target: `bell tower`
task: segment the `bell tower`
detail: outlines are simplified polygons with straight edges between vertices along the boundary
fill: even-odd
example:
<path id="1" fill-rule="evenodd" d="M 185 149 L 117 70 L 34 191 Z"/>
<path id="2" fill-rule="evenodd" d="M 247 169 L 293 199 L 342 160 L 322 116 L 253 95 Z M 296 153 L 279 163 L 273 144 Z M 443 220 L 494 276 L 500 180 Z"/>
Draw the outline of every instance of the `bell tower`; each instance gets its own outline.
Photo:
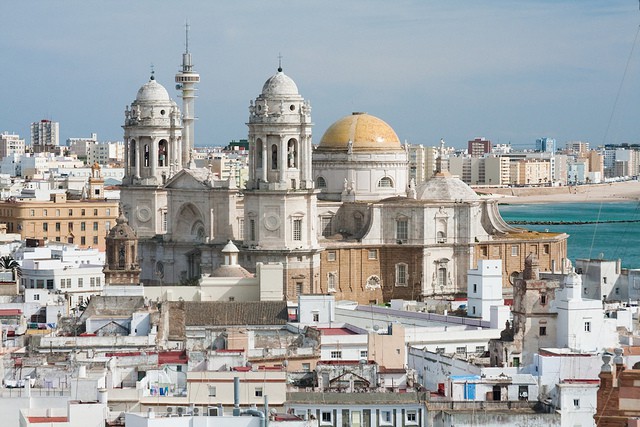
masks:
<path id="1" fill-rule="evenodd" d="M 287 299 L 297 298 L 299 293 L 312 293 L 319 290 L 319 248 L 315 227 L 317 212 L 317 199 L 312 178 L 311 162 L 312 148 L 311 140 L 312 136 L 311 108 L 309 102 L 302 98 L 294 81 L 279 67 L 277 72 L 265 82 L 260 95 L 249 103 L 249 177 L 246 187 L 244 203 L 245 222 L 244 245 L 248 247 L 257 262 L 283 262 L 285 278 L 284 293 Z"/>
<path id="2" fill-rule="evenodd" d="M 136 98 L 125 110 L 124 136 L 125 146 L 125 173 L 121 187 L 121 199 L 125 216 L 140 238 L 150 237 L 164 233 L 164 222 L 167 206 L 166 190 L 162 186 L 181 169 L 184 162 L 182 146 L 182 124 L 180 111 L 177 105 L 170 97 L 166 89 L 156 81 L 153 72 L 150 78 L 138 91 Z"/>

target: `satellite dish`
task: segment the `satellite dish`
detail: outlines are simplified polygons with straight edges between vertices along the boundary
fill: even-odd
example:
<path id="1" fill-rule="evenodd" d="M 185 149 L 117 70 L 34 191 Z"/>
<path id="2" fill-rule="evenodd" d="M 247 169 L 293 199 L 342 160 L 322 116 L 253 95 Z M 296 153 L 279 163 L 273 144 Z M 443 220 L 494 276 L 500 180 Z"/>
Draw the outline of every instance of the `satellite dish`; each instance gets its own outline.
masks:
<path id="1" fill-rule="evenodd" d="M 374 326 L 373 324 L 373 330 L 377 332 L 380 328 L 379 325 L 375 324 Z"/>

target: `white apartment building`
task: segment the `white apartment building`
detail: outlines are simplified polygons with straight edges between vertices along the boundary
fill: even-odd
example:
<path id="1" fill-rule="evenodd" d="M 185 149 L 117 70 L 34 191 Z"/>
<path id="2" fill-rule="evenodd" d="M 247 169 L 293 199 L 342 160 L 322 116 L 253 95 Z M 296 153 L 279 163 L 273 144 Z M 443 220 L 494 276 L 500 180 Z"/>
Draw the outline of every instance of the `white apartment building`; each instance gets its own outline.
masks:
<path id="1" fill-rule="evenodd" d="M 15 259 L 21 264 L 22 271 L 21 284 L 25 290 L 25 302 L 38 302 L 43 305 L 65 301 L 71 310 L 91 296 L 100 294 L 104 286 L 104 275 L 102 271 L 105 261 L 105 254 L 95 249 L 80 249 L 72 245 L 49 243 L 48 247 L 26 248 L 16 253 Z"/>
<path id="2" fill-rule="evenodd" d="M 17 154 L 20 155 L 24 154 L 25 150 L 25 140 L 20 138 L 20 136 L 16 134 L 10 134 L 5 131 L 0 136 L 0 158 L 3 158 L 9 155 Z"/>

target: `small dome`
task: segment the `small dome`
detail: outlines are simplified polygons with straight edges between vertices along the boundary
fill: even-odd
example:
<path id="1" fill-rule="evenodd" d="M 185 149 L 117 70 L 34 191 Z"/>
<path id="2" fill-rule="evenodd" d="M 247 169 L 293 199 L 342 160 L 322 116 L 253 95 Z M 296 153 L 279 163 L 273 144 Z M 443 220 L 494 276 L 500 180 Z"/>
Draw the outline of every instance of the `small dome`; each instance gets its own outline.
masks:
<path id="1" fill-rule="evenodd" d="M 283 73 L 281 69 L 278 69 L 278 72 L 267 80 L 263 85 L 262 94 L 265 97 L 290 96 L 298 96 L 299 94 L 297 85 L 292 79 Z"/>
<path id="2" fill-rule="evenodd" d="M 416 199 L 423 200 L 456 201 L 456 200 L 469 201 L 479 200 L 480 198 L 474 190 L 457 177 L 447 174 L 436 174 L 435 176 L 419 185 L 416 191 Z"/>
<path id="3" fill-rule="evenodd" d="M 155 102 L 159 101 L 164 102 L 169 102 L 171 101 L 167 90 L 152 77 L 152 78 L 139 89 L 136 97 L 136 101 L 141 102 Z"/>
<path id="4" fill-rule="evenodd" d="M 254 277 L 253 274 L 248 271 L 239 265 L 221 265 L 216 269 L 212 272 L 211 277 L 215 277 L 222 278 L 226 277 L 229 278 L 247 278 Z"/>
<path id="5" fill-rule="evenodd" d="M 116 225 L 110 229 L 109 233 L 109 237 L 119 239 L 127 239 L 125 240 L 133 239 L 137 239 L 137 235 L 133 229 L 128 223 L 127 219 L 121 211 L 119 216 L 116 220 Z"/>
<path id="6" fill-rule="evenodd" d="M 394 130 L 384 121 L 374 116 L 364 113 L 351 113 L 353 114 L 340 119 L 331 125 L 324 134 L 318 147 L 319 150 L 344 151 L 348 151 L 351 144 L 351 151 L 390 150 L 403 150 L 402 146 L 398 137 Z"/>

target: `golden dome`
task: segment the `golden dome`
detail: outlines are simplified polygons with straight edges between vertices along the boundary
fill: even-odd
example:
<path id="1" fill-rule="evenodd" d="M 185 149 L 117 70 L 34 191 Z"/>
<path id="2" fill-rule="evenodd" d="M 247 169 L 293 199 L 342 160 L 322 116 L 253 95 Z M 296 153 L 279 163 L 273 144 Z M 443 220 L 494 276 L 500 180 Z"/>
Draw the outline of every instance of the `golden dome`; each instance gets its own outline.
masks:
<path id="1" fill-rule="evenodd" d="M 318 147 L 318 150 L 349 151 L 349 141 L 351 141 L 351 150 L 355 152 L 360 151 L 383 150 L 402 150 L 402 146 L 396 133 L 387 123 L 380 119 L 371 115 L 364 113 L 352 113 L 352 115 L 346 116 L 332 124 L 324 134 Z"/>

